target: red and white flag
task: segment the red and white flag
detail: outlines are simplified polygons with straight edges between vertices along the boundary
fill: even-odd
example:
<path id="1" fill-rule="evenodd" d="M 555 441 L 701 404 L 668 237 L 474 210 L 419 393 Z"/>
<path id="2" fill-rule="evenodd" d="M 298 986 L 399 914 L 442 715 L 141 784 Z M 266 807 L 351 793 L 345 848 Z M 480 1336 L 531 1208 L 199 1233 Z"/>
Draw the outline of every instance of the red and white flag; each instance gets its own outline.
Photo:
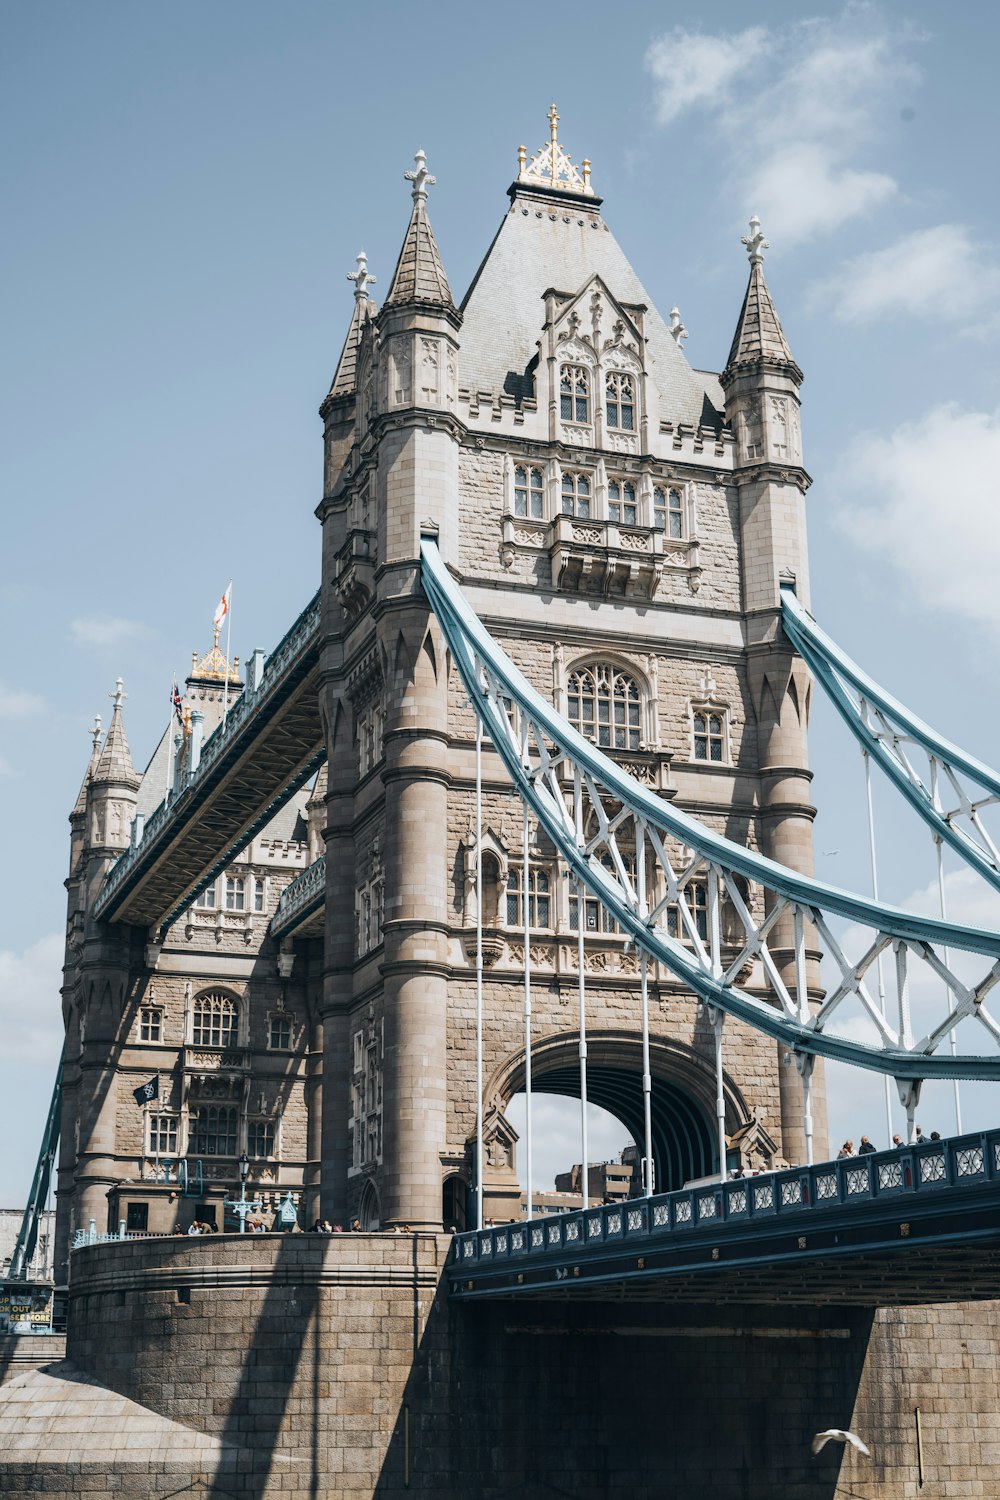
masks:
<path id="1" fill-rule="evenodd" d="M 229 612 L 232 588 L 232 583 L 230 582 L 219 603 L 215 612 L 214 619 L 214 627 L 220 628 L 225 618 Z"/>

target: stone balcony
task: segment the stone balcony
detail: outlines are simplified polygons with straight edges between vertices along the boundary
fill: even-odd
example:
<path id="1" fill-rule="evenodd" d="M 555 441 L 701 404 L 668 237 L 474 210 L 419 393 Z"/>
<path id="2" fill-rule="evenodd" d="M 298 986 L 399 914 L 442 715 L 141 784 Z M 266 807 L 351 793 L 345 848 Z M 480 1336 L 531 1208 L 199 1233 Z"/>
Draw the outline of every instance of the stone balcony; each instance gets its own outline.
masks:
<path id="1" fill-rule="evenodd" d="M 334 557 L 334 592 L 349 618 L 355 618 L 366 606 L 374 594 L 374 580 L 376 561 L 376 540 L 374 534 L 369 530 L 354 529 L 349 533 L 346 541 Z"/>
<path id="2" fill-rule="evenodd" d="M 549 557 L 554 588 L 603 596 L 652 600 L 666 570 L 684 570 L 691 592 L 696 592 L 701 579 L 697 541 L 671 539 L 659 528 L 625 525 L 603 519 L 585 520 L 561 513 L 548 521 L 505 515 L 501 556 L 505 566 L 510 566 L 518 552 L 546 551 Z"/>

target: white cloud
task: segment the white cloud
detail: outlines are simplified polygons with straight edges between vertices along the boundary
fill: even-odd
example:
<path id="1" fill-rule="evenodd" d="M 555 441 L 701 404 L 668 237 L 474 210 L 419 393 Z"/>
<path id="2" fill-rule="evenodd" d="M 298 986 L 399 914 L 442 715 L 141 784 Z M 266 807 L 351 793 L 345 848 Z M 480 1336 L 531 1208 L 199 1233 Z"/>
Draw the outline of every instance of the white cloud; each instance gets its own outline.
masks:
<path id="1" fill-rule="evenodd" d="M 556 1174 L 567 1171 L 581 1159 L 580 1104 L 576 1099 L 543 1093 L 537 1085 L 532 1099 L 533 1186 L 536 1191 L 553 1191 Z M 592 1105 L 588 1107 L 588 1157 L 591 1162 L 619 1160 L 622 1147 L 633 1143 L 629 1130 L 606 1111 Z M 520 1135 L 515 1156 L 518 1176 L 523 1189 L 527 1182 L 526 1133 L 526 1103 L 524 1094 L 518 1094 L 512 1100 L 506 1112 L 507 1118 Z"/>
<path id="2" fill-rule="evenodd" d="M 862 497 L 860 503 L 843 505 L 838 514 L 838 523 L 867 555 L 880 554 L 907 580 L 921 604 L 949 610 L 1000 632 L 1000 593 L 995 582 L 1000 574 L 1000 509 L 994 504 L 1000 471 L 1000 412 L 965 411 L 952 403 L 933 409 L 917 421 L 904 423 L 885 436 L 866 435 L 855 443 L 845 463 L 840 484 L 843 493 Z"/>
<path id="3" fill-rule="evenodd" d="M 678 28 L 654 41 L 647 52 L 645 64 L 657 83 L 657 118 L 661 124 L 668 124 L 685 109 L 698 106 L 712 108 L 729 101 L 732 83 L 755 63 L 766 47 L 767 31 L 761 27 L 752 27 L 738 34 L 711 36 Z"/>
<path id="4" fill-rule="evenodd" d="M 967 230 L 961 225 L 945 224 L 907 234 L 884 248 L 847 261 L 834 276 L 815 287 L 812 294 L 813 305 L 826 304 L 840 321 L 861 322 L 885 316 L 902 315 L 949 321 L 965 331 L 980 331 L 996 322 L 995 312 L 984 326 L 980 316 L 987 307 L 995 309 L 1000 291 L 1000 266 L 972 241 Z"/>
<path id="5" fill-rule="evenodd" d="M 103 648 L 116 645 L 125 640 L 146 634 L 148 628 L 140 622 L 131 619 L 104 614 L 78 616 L 70 622 L 70 633 L 75 644 Z"/>
<path id="6" fill-rule="evenodd" d="M 892 176 L 856 160 L 861 153 L 880 144 L 880 126 L 894 106 L 902 85 L 911 85 L 918 75 L 906 52 L 917 33 L 904 22 L 889 29 L 874 7 L 849 4 L 839 17 L 806 20 L 772 31 L 757 26 L 737 35 L 676 31 L 654 40 L 647 51 L 646 64 L 657 83 L 656 106 L 658 121 L 668 124 L 689 107 L 709 110 L 731 168 L 725 191 L 747 214 L 759 213 L 765 230 L 788 243 L 815 237 L 886 202 L 899 191 Z"/>
<path id="7" fill-rule="evenodd" d="M 0 1031 L 4 1038 L 4 1055 L 7 1061 L 30 1064 L 54 1062 L 59 1053 L 62 1035 L 60 992 L 65 941 L 60 934 L 50 934 L 22 952 L 0 949 Z"/>
<path id="8" fill-rule="evenodd" d="M 32 716 L 43 711 L 46 707 L 45 700 L 36 694 L 0 684 L 0 720 L 18 719 Z"/>

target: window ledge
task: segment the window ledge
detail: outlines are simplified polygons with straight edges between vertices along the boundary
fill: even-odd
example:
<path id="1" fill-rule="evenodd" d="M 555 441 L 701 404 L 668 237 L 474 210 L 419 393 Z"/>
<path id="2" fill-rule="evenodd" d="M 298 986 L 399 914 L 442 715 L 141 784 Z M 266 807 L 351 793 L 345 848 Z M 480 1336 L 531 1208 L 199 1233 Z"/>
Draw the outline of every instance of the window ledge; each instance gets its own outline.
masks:
<path id="1" fill-rule="evenodd" d="M 505 567 L 511 566 L 519 549 L 546 550 L 550 558 L 553 585 L 560 589 L 622 597 L 653 598 L 666 571 L 686 570 L 689 587 L 696 593 L 702 577 L 697 541 L 668 538 L 661 528 L 617 523 L 602 519 L 585 519 L 561 513 L 548 521 L 508 514 L 504 515 L 501 560 Z"/>

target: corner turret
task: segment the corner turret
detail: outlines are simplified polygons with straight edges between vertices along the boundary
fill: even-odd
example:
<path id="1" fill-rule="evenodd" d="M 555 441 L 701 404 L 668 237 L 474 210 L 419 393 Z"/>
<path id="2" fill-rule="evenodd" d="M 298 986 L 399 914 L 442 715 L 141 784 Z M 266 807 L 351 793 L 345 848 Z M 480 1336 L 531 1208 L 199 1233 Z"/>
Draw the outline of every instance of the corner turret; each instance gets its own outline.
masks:
<path id="1" fill-rule="evenodd" d="M 112 719 L 104 744 L 90 777 L 89 803 L 89 846 L 92 853 L 99 855 L 117 855 L 128 845 L 136 804 L 136 795 L 141 779 L 134 769 L 124 726 L 121 705 L 125 696 L 122 679 L 118 677 L 115 692 L 111 695 L 114 705 Z"/>

